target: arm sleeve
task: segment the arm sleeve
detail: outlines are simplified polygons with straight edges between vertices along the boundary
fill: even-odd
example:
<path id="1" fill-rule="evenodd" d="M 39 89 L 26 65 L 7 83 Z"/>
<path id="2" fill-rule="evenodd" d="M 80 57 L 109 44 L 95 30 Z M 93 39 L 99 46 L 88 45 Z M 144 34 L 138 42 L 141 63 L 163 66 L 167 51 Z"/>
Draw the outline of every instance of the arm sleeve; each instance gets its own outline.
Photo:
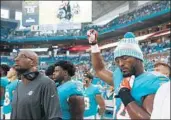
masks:
<path id="1" fill-rule="evenodd" d="M 8 84 L 9 83 L 7 79 L 3 78 L 1 78 L 0 83 L 1 87 L 6 87 Z"/>
<path id="2" fill-rule="evenodd" d="M 152 80 L 152 85 L 154 85 L 150 87 L 154 93 L 156 93 L 158 89 L 159 89 L 161 85 L 169 81 L 169 79 L 167 77 L 163 76 L 158 76 L 156 79 Z"/>
<path id="3" fill-rule="evenodd" d="M 169 79 L 167 77 L 163 76 L 158 76 L 152 79 L 149 79 L 149 81 L 147 83 L 148 88 L 147 86 L 146 89 L 143 91 L 146 91 L 144 95 L 143 94 L 141 98 L 143 101 L 145 97 L 151 94 L 156 94 L 157 90 L 159 89 L 161 85 L 169 81 Z M 149 94 L 146 94 L 147 93 Z"/>
<path id="4" fill-rule="evenodd" d="M 61 118 L 61 113 L 59 101 L 58 94 L 55 84 L 55 83 L 52 82 L 48 84 L 47 83 L 44 89 L 44 94 L 42 95 L 43 103 L 42 103 L 45 115 L 45 118 L 49 120 L 55 120 L 59 118 Z"/>
<path id="5" fill-rule="evenodd" d="M 83 94 L 83 84 L 80 82 L 75 82 L 72 87 L 72 91 L 71 89 L 72 93 L 71 96 L 74 95 L 78 95 L 82 96 Z"/>

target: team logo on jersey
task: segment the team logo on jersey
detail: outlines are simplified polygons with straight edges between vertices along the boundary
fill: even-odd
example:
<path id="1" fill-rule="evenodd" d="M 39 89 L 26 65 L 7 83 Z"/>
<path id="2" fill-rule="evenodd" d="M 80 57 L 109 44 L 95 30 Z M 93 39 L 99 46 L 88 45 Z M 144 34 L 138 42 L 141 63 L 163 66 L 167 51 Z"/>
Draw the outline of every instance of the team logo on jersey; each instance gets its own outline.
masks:
<path id="1" fill-rule="evenodd" d="M 30 97 L 33 93 L 33 91 L 29 91 L 28 94 Z"/>
<path id="2" fill-rule="evenodd" d="M 159 77 L 159 80 L 164 81 L 162 80 L 166 80 L 166 77 Z"/>
<path id="3" fill-rule="evenodd" d="M 76 83 L 77 91 L 82 91 L 83 89 L 83 84 L 80 82 L 76 82 L 75 85 Z"/>

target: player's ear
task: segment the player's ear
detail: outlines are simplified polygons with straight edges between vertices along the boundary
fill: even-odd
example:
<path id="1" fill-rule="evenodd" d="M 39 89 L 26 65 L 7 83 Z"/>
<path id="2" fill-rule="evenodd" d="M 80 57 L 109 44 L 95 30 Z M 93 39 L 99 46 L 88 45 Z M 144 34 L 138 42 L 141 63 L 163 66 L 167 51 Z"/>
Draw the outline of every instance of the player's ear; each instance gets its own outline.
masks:
<path id="1" fill-rule="evenodd" d="M 166 72 L 166 74 L 165 72 L 166 76 L 169 76 L 170 73 Z"/>
<path id="2" fill-rule="evenodd" d="M 64 75 L 67 76 L 68 74 L 68 72 L 66 71 L 64 71 Z"/>
<path id="3" fill-rule="evenodd" d="M 33 66 L 34 65 L 34 61 L 31 61 L 31 65 Z"/>

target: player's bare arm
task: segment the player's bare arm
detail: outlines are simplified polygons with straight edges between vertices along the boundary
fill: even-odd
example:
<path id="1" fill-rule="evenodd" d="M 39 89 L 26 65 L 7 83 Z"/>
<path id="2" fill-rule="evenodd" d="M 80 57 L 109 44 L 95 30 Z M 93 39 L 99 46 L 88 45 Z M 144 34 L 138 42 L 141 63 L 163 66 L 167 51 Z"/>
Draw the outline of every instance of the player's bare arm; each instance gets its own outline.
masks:
<path id="1" fill-rule="evenodd" d="M 124 79 L 121 85 L 119 92 L 119 94 L 118 94 L 122 101 L 131 119 L 150 119 L 151 114 L 152 112 L 153 106 L 154 96 L 155 96 L 154 94 L 150 94 L 141 98 L 142 100 L 142 106 L 138 105 L 138 104 L 132 96 L 130 92 L 131 90 L 131 86 L 127 83 L 130 83 Z"/>
<path id="2" fill-rule="evenodd" d="M 80 96 L 79 96 L 73 95 L 75 96 L 71 96 L 68 101 L 69 102 L 69 106 L 71 115 L 71 119 L 75 120 L 78 119 L 80 120 L 83 119 L 85 106 L 84 101 L 84 97 Z"/>
<path id="3" fill-rule="evenodd" d="M 97 76 L 104 81 L 108 83 L 108 84 L 113 86 L 112 73 L 112 72 L 106 69 L 104 63 L 104 61 L 101 55 L 100 56 L 100 51 L 97 44 L 97 31 L 93 30 L 89 30 L 87 33 L 89 42 L 91 45 L 91 54 L 92 52 L 91 56 L 92 64 Z M 96 37 L 93 37 L 94 36 Z"/>
<path id="4" fill-rule="evenodd" d="M 102 115 L 104 114 L 105 110 L 105 102 L 101 95 L 96 95 L 96 100 L 99 106 L 99 114 Z"/>
<path id="5" fill-rule="evenodd" d="M 143 104 L 143 105 L 141 108 L 139 105 L 138 106 L 136 102 L 132 102 L 127 105 L 126 108 L 132 120 L 133 119 L 150 119 L 150 118 L 152 111 L 153 107 L 154 95 L 149 95 L 144 99 Z"/>
<path id="6" fill-rule="evenodd" d="M 5 91 L 3 87 L 0 87 L 0 91 L 1 95 L 0 95 L 2 99 L 4 96 Z"/>

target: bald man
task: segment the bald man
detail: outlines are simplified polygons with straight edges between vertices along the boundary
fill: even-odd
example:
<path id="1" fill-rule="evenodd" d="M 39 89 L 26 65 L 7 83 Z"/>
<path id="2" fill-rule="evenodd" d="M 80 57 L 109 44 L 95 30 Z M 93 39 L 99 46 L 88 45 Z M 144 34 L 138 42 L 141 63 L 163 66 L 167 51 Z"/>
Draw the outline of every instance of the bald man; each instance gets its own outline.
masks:
<path id="1" fill-rule="evenodd" d="M 54 81 L 53 81 L 49 78 L 38 71 L 38 58 L 37 54 L 31 51 L 21 51 L 15 59 L 15 68 L 20 76 L 21 77 L 21 81 L 18 85 L 15 92 L 14 91 L 14 96 L 12 102 L 12 108 L 11 119 L 39 119 L 46 120 L 48 119 L 53 120 L 60 119 L 61 117 L 58 95 L 56 91 L 56 87 Z"/>

